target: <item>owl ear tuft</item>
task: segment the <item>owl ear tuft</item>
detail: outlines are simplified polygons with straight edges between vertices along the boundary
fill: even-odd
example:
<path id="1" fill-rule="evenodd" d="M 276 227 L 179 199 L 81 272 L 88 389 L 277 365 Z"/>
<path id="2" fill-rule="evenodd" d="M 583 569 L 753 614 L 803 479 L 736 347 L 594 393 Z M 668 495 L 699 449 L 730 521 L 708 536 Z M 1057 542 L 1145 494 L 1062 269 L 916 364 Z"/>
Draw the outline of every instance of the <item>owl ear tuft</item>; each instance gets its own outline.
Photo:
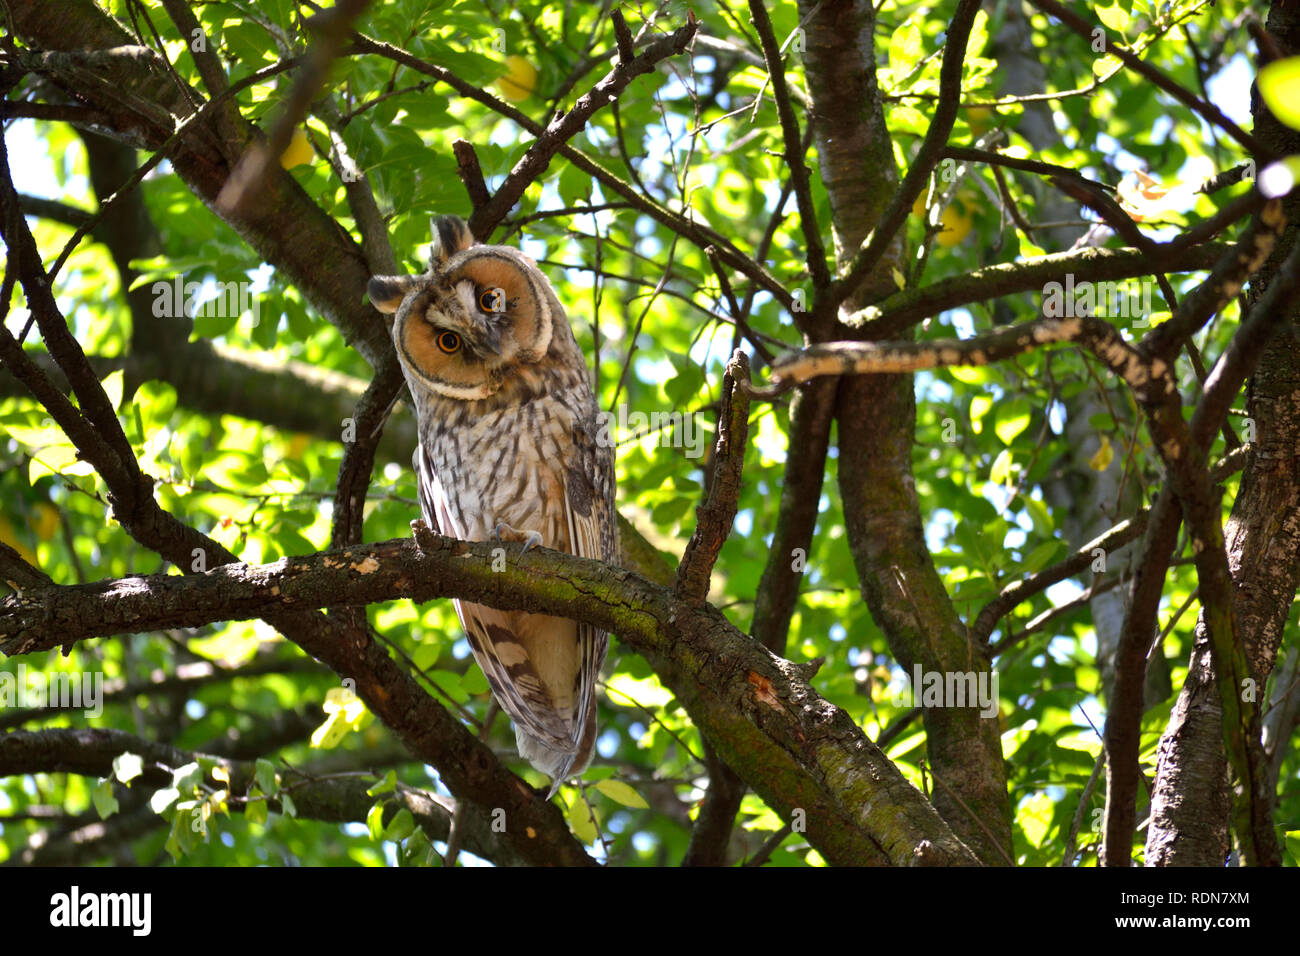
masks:
<path id="1" fill-rule="evenodd" d="M 368 281 L 367 294 L 374 307 L 382 313 L 389 314 L 395 313 L 408 292 L 415 286 L 414 277 L 408 276 L 374 276 Z"/>
<path id="2" fill-rule="evenodd" d="M 465 222 L 460 217 L 452 215 L 436 216 L 431 221 L 433 240 L 430 253 L 431 269 L 435 269 L 453 255 L 476 244 L 476 240 Z"/>

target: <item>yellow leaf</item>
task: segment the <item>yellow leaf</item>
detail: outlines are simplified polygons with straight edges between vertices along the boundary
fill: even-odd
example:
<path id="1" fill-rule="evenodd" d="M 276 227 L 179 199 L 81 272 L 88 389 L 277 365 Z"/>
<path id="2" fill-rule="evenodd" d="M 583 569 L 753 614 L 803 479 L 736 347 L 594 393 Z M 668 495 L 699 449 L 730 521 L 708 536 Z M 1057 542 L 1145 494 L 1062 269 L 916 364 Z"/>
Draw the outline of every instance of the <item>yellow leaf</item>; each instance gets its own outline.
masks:
<path id="1" fill-rule="evenodd" d="M 0 541 L 14 549 L 29 564 L 34 566 L 37 560 L 35 554 L 23 543 L 16 538 L 13 526 L 4 518 L 0 516 Z"/>
<path id="2" fill-rule="evenodd" d="M 580 794 L 575 794 L 573 803 L 569 807 L 566 815 L 571 829 L 575 836 L 585 844 L 589 845 L 595 842 L 598 834 L 597 821 L 592 810 Z"/>
<path id="3" fill-rule="evenodd" d="M 607 689 L 612 692 L 611 700 L 618 706 L 629 707 L 639 706 L 651 709 L 667 704 L 674 696 L 672 691 L 662 686 L 655 675 L 639 680 L 624 674 L 614 674 L 607 683 Z"/>
<path id="4" fill-rule="evenodd" d="M 47 502 L 39 502 L 34 505 L 33 510 L 28 519 L 29 523 L 40 540 L 49 542 L 59 528 L 59 513 L 57 508 Z"/>
<path id="5" fill-rule="evenodd" d="M 513 55 L 506 58 L 507 73 L 496 81 L 496 85 L 503 96 L 512 102 L 522 102 L 531 96 L 536 86 L 537 71 L 528 60 L 521 56 Z"/>
<path id="6" fill-rule="evenodd" d="M 973 218 L 950 204 L 943 211 L 941 218 L 942 230 L 936 235 L 936 241 L 945 248 L 951 248 L 962 242 L 971 231 L 973 224 Z"/>
<path id="7" fill-rule="evenodd" d="M 1114 452 L 1107 435 L 1102 435 L 1099 450 L 1089 459 L 1089 464 L 1092 469 L 1099 472 L 1105 471 L 1111 463 L 1114 457 Z"/>
<path id="8" fill-rule="evenodd" d="M 124 370 L 118 370 L 111 373 L 102 380 L 101 384 L 105 391 L 111 407 L 115 410 L 120 409 L 124 387 Z"/>
<path id="9" fill-rule="evenodd" d="M 296 166 L 312 162 L 314 154 L 310 141 L 305 131 L 300 128 L 295 131 L 290 144 L 281 156 L 280 161 L 283 168 L 290 169 Z"/>
<path id="10" fill-rule="evenodd" d="M 327 720 L 314 731 L 310 741 L 313 748 L 329 749 L 335 746 L 347 735 L 348 725 L 339 712 L 331 713 Z"/>

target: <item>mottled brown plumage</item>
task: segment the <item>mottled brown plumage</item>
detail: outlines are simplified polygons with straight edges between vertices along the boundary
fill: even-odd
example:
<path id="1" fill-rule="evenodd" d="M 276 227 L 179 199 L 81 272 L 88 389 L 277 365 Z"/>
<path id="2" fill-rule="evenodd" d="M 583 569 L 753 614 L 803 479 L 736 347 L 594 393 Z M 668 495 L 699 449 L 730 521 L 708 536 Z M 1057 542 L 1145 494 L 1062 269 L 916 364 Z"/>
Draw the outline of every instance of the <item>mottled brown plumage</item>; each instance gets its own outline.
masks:
<path id="1" fill-rule="evenodd" d="M 430 271 L 420 276 L 376 276 L 369 283 L 369 296 L 379 310 L 394 314 L 393 338 L 417 411 L 420 441 L 414 457 L 424 521 L 442 533 L 469 540 L 519 540 L 605 561 L 615 561 L 612 448 L 598 440 L 600 429 L 586 364 L 563 310 L 544 274 L 518 249 L 477 244 L 460 218 L 436 219 Z M 456 611 L 497 700 L 514 722 L 519 753 L 558 784 L 590 762 L 596 736 L 595 685 L 607 648 L 607 634 L 590 626 L 545 615 L 499 610 L 455 600 Z"/>

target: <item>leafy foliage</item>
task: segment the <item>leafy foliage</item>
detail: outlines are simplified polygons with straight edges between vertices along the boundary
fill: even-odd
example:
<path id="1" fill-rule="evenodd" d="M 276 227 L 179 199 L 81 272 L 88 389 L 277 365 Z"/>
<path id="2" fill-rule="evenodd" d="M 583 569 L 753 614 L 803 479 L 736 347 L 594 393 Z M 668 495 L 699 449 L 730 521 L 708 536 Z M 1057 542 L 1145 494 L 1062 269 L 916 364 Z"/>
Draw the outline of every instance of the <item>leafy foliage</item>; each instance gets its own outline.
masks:
<path id="1" fill-rule="evenodd" d="M 133 859 L 191 865 L 275 863 L 436 863 L 444 848 L 388 802 L 399 789 L 440 790 L 436 771 L 407 763 L 391 736 L 325 671 L 259 621 L 98 641 L 1 667 L 101 675 L 108 691 L 100 717 L 63 709 L 22 725 L 115 728 L 188 751 L 255 762 L 252 797 L 232 798 L 227 769 L 209 757 L 169 769 L 170 782 L 142 796 L 140 760 L 120 758 L 111 778 L 45 772 L 0 779 L 0 858 L 17 859 L 48 823 L 23 811 L 48 805 L 77 825 L 150 807 L 160 819 L 123 842 Z M 492 240 L 520 244 L 548 273 L 593 366 L 601 406 L 637 413 L 692 412 L 701 433 L 619 430 L 619 508 L 671 564 L 676 564 L 701 497 L 726 358 L 758 338 L 774 353 L 802 345 L 791 316 L 769 294 L 735 278 L 751 335 L 742 338 L 709 257 L 557 157 Z M 1146 504 L 1161 477 L 1130 397 L 1080 351 L 1032 352 L 993 367 L 919 373 L 913 470 L 930 548 L 954 603 L 968 621 L 1005 585 L 1063 559 L 1070 504 L 1050 491 L 1070 469 L 1118 467 Z M 811 287 L 768 77 L 748 15 L 723 2 L 695 6 L 704 33 L 728 41 L 670 60 L 596 115 L 571 145 L 751 253 L 789 290 Z M 164 507 L 252 564 L 326 549 L 342 444 L 242 417 L 196 412 L 161 375 L 126 391 L 121 370 L 103 376 L 124 428 Z M 403 269 L 421 271 L 432 213 L 471 214 L 450 145 L 459 138 L 474 143 L 489 189 L 498 187 L 532 139 L 489 108 L 378 57 L 344 56 L 331 67 L 326 100 L 303 129 L 312 154 L 290 174 L 341 227 L 359 238 L 344 186 L 329 164 L 331 124 L 370 182 Z M 997 12 L 976 23 L 953 143 L 970 143 L 1000 129 L 1010 150 L 1115 183 L 1138 168 L 1166 184 L 1194 181 L 1243 159 L 1233 144 L 1208 136 L 1202 121 L 1038 14 L 1031 20 L 1061 145 L 1043 155 L 1021 135 L 1022 105 L 993 105 L 1002 81 L 988 47 L 1001 26 Z M 1084 864 L 1094 862 L 1103 788 L 1080 804 L 1100 749 L 1102 688 L 1089 606 L 1079 603 L 1013 644 L 998 660 L 1000 718 L 1015 815 L 1015 861 L 1055 866 L 1077 817 Z M 613 644 L 601 702 L 599 755 L 584 792 L 561 791 L 572 831 L 613 864 L 656 865 L 680 860 L 707 780 L 700 734 L 644 661 Z M 402 0 L 373 5 L 357 28 L 509 97 L 536 119 L 572 102 L 605 72 L 614 37 L 600 5 Z M 372 370 L 299 290 L 197 199 L 165 162 L 141 186 L 162 251 L 136 263 L 137 287 L 169 282 L 253 282 L 255 309 L 194 318 L 192 337 L 233 352 L 365 381 Z M 12 393 L 0 403 L 0 538 L 61 583 L 177 570 L 132 541 L 110 515 L 102 482 L 33 399 Z M 906 716 L 905 678 L 861 597 L 843 526 L 833 449 L 786 657 L 825 660 L 814 686 L 875 738 Z M 1010 221 L 991 167 L 944 162 L 908 224 L 907 289 L 1043 253 L 1049 240 Z M 1118 3 L 1096 11 L 1111 33 L 1192 89 L 1205 79 L 1241 93 L 1242 34 L 1226 30 L 1244 2 Z M 737 520 L 714 571 L 710 601 L 748 630 L 789 456 L 787 403 L 754 404 Z M 928 127 L 950 3 L 882 2 L 877 36 L 889 132 L 902 170 Z M 479 727 L 491 701 L 448 602 L 370 606 L 367 620 L 445 704 Z M 86 353 L 107 360 L 131 354 L 132 326 L 117 268 L 101 242 L 82 241 L 57 282 L 59 301 Z M 199 4 L 194 11 L 233 82 L 310 46 L 296 3 Z M 27 144 L 19 187 L 89 210 L 95 203 L 81 140 L 63 123 L 19 121 L 7 131 L 12 155 Z M 379 462 L 366 506 L 366 541 L 406 536 L 417 509 L 415 483 L 405 459 Z M 294 789 L 306 780 L 365 771 L 375 803 L 368 818 L 345 824 L 295 815 Z M 1193 635 L 1195 574 L 1185 562 L 1174 568 L 1162 602 L 1163 655 L 1180 687 Z M 1026 294 L 946 312 L 921 326 L 921 339 L 963 336 L 1037 316 L 1042 296 Z M 269 130 L 293 84 L 288 72 L 237 94 L 241 115 Z M 1091 571 L 1018 606 L 998 626 L 1004 640 L 1093 583 Z M 753 856 L 784 822 L 752 793 L 742 802 L 736 856 Z M 159 2 L 143 3 L 181 80 L 203 89 L 195 61 Z M 925 736 L 916 723 L 892 737 L 886 751 L 915 786 L 927 787 Z M 1238 194 L 1227 189 L 1160 212 L 1157 237 L 1213 214 Z M 1064 402 L 1092 391 L 1101 407 L 1081 447 L 1065 434 Z M 1044 221 L 1035 176 L 1008 172 L 1004 183 L 1024 219 Z M 796 831 L 771 852 L 768 865 L 818 865 L 822 859 Z M 543 779 L 515 757 L 508 721 L 498 717 L 487 731 L 491 745 L 532 785 Z M 1239 316 L 1233 304 L 1196 339 L 1203 356 L 1220 354 Z M 1286 757 L 1278 820 L 1300 819 L 1296 756 Z M 1167 699 L 1143 717 L 1143 760 L 1148 766 L 1171 709 Z M 49 219 L 31 220 L 47 261 L 65 245 L 72 228 Z M 223 669 L 213 678 L 165 687 L 164 678 L 206 661 Z M 795 4 L 771 7 L 776 37 L 798 39 Z M 814 154 L 809 156 L 819 222 L 832 221 Z M 1132 339 L 1160 315 L 1107 317 Z M 792 90 L 806 87 L 797 41 L 785 61 Z M 633 30 L 654 4 L 623 4 Z M 657 21 L 675 27 L 686 8 L 671 2 Z M 1196 277 L 1170 277 L 1181 295 Z M 127 3 L 106 5 L 128 23 Z"/>

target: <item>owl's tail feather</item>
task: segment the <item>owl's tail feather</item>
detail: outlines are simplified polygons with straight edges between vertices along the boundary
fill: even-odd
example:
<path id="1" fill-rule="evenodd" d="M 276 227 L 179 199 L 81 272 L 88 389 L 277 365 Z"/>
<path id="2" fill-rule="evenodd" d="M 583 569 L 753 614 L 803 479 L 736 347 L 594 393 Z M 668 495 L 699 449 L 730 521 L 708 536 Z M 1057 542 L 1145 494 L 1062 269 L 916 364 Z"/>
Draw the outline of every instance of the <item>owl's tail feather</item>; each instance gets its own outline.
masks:
<path id="1" fill-rule="evenodd" d="M 596 738 L 595 681 L 608 644 L 603 632 L 566 620 L 543 615 L 502 611 L 458 600 L 454 602 L 473 652 L 499 704 L 514 722 L 518 752 L 535 768 L 555 780 L 552 791 L 571 776 L 583 772 L 590 762 Z"/>
<path id="2" fill-rule="evenodd" d="M 575 747 L 567 749 L 558 749 L 546 741 L 531 735 L 515 724 L 517 751 L 536 769 L 552 778 L 553 782 L 547 794 L 549 801 L 565 781 L 584 772 L 589 764 L 594 752 L 597 727 L 594 698 L 588 700 L 588 708 L 579 723 L 580 737 Z"/>

